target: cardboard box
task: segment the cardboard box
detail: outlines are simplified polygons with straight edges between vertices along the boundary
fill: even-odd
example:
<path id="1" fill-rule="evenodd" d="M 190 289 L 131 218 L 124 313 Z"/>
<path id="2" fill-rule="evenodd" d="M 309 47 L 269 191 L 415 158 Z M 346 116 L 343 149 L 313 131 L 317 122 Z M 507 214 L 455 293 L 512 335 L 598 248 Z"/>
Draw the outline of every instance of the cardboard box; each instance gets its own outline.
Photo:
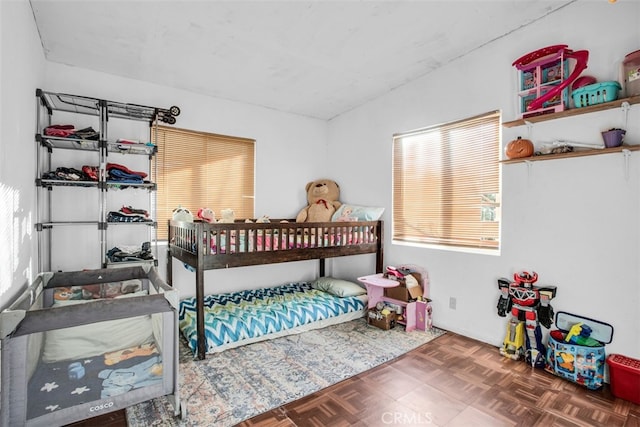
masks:
<path id="1" fill-rule="evenodd" d="M 396 323 L 396 313 L 391 311 L 388 315 L 383 315 L 380 311 L 376 310 L 369 310 L 367 314 L 367 321 L 369 325 L 375 326 L 379 328 L 384 330 L 388 330 L 395 327 Z"/>
<path id="2" fill-rule="evenodd" d="M 407 288 L 401 285 L 400 286 L 391 288 L 384 288 L 384 296 L 387 297 L 392 298 L 396 300 L 406 302 L 410 301 L 410 296 Z"/>
<path id="3" fill-rule="evenodd" d="M 397 287 L 384 288 L 384 296 L 395 299 L 400 301 L 407 302 L 417 299 L 419 297 L 423 296 L 422 283 L 422 276 L 418 273 L 412 273 L 410 278 L 407 277 L 403 278 L 397 278 L 392 276 L 386 277 L 390 279 L 397 279 L 398 283 Z"/>

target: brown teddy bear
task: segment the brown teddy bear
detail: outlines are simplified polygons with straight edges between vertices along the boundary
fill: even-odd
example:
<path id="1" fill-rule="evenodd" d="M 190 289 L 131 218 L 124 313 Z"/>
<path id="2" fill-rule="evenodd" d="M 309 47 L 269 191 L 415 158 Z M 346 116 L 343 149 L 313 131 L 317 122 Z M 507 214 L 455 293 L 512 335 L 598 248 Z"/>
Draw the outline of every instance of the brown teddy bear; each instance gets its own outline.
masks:
<path id="1" fill-rule="evenodd" d="M 321 179 L 315 181 L 309 182 L 306 186 L 308 205 L 299 212 L 296 218 L 296 222 L 330 222 L 335 211 L 341 206 L 341 202 L 338 200 L 340 196 L 340 190 L 339 186 L 335 181 L 328 179 Z"/>

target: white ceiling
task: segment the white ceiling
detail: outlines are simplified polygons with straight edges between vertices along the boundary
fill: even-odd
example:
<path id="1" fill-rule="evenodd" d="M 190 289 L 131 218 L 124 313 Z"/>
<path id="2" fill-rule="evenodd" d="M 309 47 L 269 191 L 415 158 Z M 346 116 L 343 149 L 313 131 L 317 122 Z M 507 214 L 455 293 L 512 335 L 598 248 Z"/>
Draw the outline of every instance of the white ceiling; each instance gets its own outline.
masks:
<path id="1" fill-rule="evenodd" d="M 222 1 L 152 0 L 140 1 L 91 0 L 30 0 L 46 58 L 50 61 L 156 83 L 225 99 L 243 102 L 321 119 L 330 119 L 417 78 L 539 19 L 577 0 L 516 0 L 326 1 Z"/>

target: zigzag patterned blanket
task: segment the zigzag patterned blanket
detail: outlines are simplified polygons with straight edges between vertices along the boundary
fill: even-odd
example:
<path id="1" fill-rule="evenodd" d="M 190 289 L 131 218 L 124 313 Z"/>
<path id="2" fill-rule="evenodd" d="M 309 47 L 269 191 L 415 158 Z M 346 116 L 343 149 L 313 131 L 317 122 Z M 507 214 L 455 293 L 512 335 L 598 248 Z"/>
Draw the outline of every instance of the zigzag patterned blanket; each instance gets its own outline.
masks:
<path id="1" fill-rule="evenodd" d="M 207 353 L 215 353 L 220 346 L 268 335 L 349 313 L 363 311 L 366 305 L 359 297 L 338 297 L 323 291 L 313 289 L 309 283 L 301 282 L 274 287 L 205 296 L 205 330 Z M 180 301 L 179 322 L 180 330 L 187 340 L 190 348 L 195 353 L 197 349 L 196 303 L 195 297 Z"/>

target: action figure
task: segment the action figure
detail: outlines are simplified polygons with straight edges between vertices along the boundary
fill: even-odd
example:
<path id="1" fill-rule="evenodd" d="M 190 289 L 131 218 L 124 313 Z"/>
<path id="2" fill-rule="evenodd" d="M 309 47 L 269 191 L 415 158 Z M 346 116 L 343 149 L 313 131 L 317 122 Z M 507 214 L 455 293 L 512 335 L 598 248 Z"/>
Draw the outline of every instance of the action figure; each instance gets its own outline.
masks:
<path id="1" fill-rule="evenodd" d="M 539 277 L 536 272 L 531 273 L 525 271 L 514 274 L 514 281 L 504 278 L 497 279 L 501 295 L 497 305 L 498 316 L 507 317 L 507 311 L 511 313 L 504 342 L 500 352 L 503 356 L 518 360 L 524 355 L 527 363 L 539 368 L 543 368 L 545 364 L 545 351 L 542 339 L 540 324 L 547 328 L 552 325 L 554 313 L 549 301 L 555 297 L 556 291 L 556 286 L 533 286 Z"/>

